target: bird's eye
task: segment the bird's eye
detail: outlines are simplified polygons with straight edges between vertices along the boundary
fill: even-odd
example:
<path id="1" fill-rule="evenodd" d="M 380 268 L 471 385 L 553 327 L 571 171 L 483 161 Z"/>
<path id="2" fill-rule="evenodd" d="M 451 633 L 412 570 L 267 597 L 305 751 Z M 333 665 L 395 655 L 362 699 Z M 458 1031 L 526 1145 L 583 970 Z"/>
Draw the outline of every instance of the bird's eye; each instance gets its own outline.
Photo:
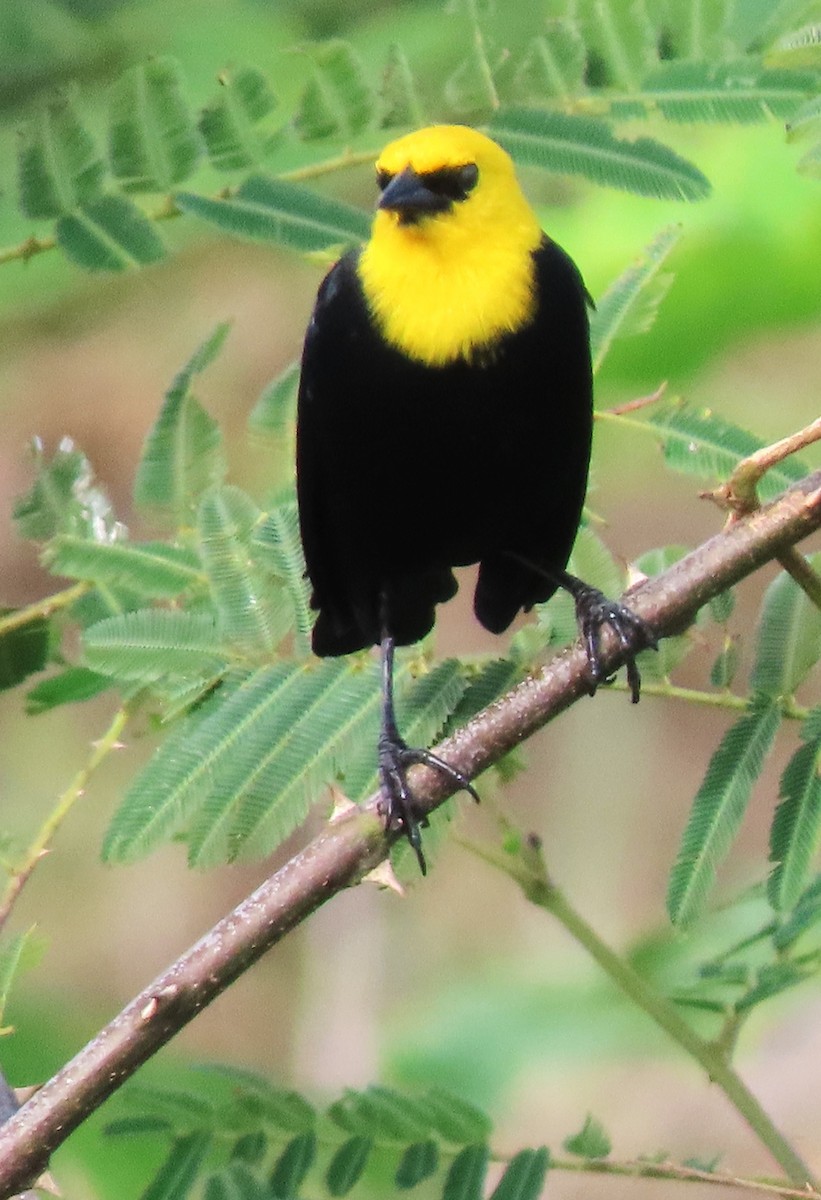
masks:
<path id="1" fill-rule="evenodd" d="M 378 169 L 376 173 L 376 182 L 380 191 L 383 191 L 393 177 L 391 173 L 384 169 Z"/>
<path id="2" fill-rule="evenodd" d="M 470 163 L 457 167 L 445 167 L 424 173 L 423 177 L 426 186 L 429 190 L 450 200 L 460 202 L 465 200 L 478 181 L 478 169 L 475 163 Z"/>
<path id="3" fill-rule="evenodd" d="M 466 196 L 478 183 L 479 172 L 476 163 L 467 163 L 459 169 L 458 174 L 460 183 Z"/>

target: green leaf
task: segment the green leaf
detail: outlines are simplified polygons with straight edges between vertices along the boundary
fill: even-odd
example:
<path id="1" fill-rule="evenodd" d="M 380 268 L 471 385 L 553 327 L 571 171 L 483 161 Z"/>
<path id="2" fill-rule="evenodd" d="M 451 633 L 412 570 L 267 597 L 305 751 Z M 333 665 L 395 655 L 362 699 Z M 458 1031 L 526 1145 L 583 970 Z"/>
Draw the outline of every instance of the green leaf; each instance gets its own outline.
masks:
<path id="1" fill-rule="evenodd" d="M 398 1188 L 407 1190 L 414 1187 L 435 1173 L 439 1162 L 439 1152 L 436 1143 L 430 1140 L 412 1143 L 403 1154 L 395 1175 L 395 1183 Z"/>
<path id="2" fill-rule="evenodd" d="M 767 56 L 769 61 L 789 67 L 817 67 L 821 61 L 821 24 L 814 22 L 779 36 Z"/>
<path id="3" fill-rule="evenodd" d="M 204 1200 L 271 1200 L 271 1192 L 253 1173 L 243 1162 L 231 1162 L 222 1172 L 209 1176 L 204 1191 Z"/>
<path id="4" fill-rule="evenodd" d="M 37 965 L 46 950 L 46 940 L 36 935 L 35 926 L 6 940 L 0 945 L 0 1034 L 4 1032 L 2 1028 L 10 993 L 15 982 L 21 973 Z"/>
<path id="5" fill-rule="evenodd" d="M 121 679 L 144 684 L 174 676 L 190 679 L 208 678 L 225 669 L 225 658 L 220 652 L 215 621 L 211 614 L 149 608 L 126 613 L 102 620 L 86 629 L 83 640 L 86 664 L 93 670 Z"/>
<path id="6" fill-rule="evenodd" d="M 258 164 L 267 157 L 282 140 L 282 132 L 258 128 L 261 122 L 275 110 L 277 102 L 264 74 L 255 67 L 245 67 L 232 71 L 224 71 L 219 75 L 220 90 L 216 97 L 201 110 L 198 124 L 211 162 L 217 170 L 228 171 L 246 168 Z"/>
<path id="7" fill-rule="evenodd" d="M 104 1136 L 141 1136 L 146 1134 L 165 1133 L 171 1129 L 169 1122 L 163 1118 L 147 1116 L 143 1117 L 136 1116 L 122 1118 L 109 1122 L 103 1127 Z"/>
<path id="8" fill-rule="evenodd" d="M 253 552 L 252 540 L 262 515 L 246 492 L 232 486 L 223 486 L 208 490 L 202 498 L 197 516 L 197 534 L 201 561 L 207 575 L 214 606 L 217 612 L 221 638 L 252 658 L 270 660 L 276 647 L 290 626 L 293 613 L 285 592 L 266 576 Z"/>
<path id="9" fill-rule="evenodd" d="M 568 106 L 584 91 L 583 82 L 587 56 L 584 40 L 576 23 L 568 19 L 548 19 L 546 32 L 532 39 L 514 73 L 514 92 L 523 103 L 542 102 L 547 96 Z"/>
<path id="10" fill-rule="evenodd" d="M 486 52 L 484 41 L 480 36 L 475 36 L 468 44 L 469 50 L 467 55 L 444 81 L 444 95 L 448 108 L 460 119 L 473 120 L 476 116 L 493 110 L 499 104 L 494 79 L 494 74 Z"/>
<path id="11" fill-rule="evenodd" d="M 799 108 L 793 115 L 786 125 L 787 140 L 792 143 L 808 137 L 817 137 L 821 129 L 821 96 L 814 96 Z"/>
<path id="12" fill-rule="evenodd" d="M 633 93 L 638 90 L 642 76 L 650 65 L 658 59 L 658 31 L 649 16 L 644 0 L 634 0 L 629 5 L 620 0 L 593 0 L 584 29 L 591 59 L 595 59 L 597 70 L 596 82 Z"/>
<path id="13" fill-rule="evenodd" d="M 738 638 L 726 637 L 722 648 L 711 667 L 710 676 L 710 682 L 715 687 L 725 689 L 730 688 L 738 670 L 740 655 Z"/>
<path id="14" fill-rule="evenodd" d="M 821 724 L 817 709 L 802 726 L 802 744 L 793 755 L 782 773 L 779 792 L 780 802 L 776 810 L 770 834 L 770 860 L 774 867 L 767 880 L 768 899 L 777 912 L 789 911 L 798 903 L 807 884 L 811 863 L 817 851 L 821 834 L 821 779 L 819 775 L 819 759 L 821 755 Z"/>
<path id="15" fill-rule="evenodd" d="M 817 89 L 817 79 L 814 73 L 782 69 L 763 69 L 748 58 L 733 62 L 670 61 L 663 64 L 641 83 L 640 98 L 650 111 L 658 111 L 668 120 L 691 123 L 710 122 L 750 123 L 771 119 L 788 120 Z M 611 106 L 611 114 L 620 116 L 620 104 L 616 100 Z"/>
<path id="16" fill-rule="evenodd" d="M 236 1097 L 242 1106 L 269 1124 L 290 1133 L 309 1132 L 316 1125 L 316 1113 L 309 1103 L 298 1093 L 276 1088 L 265 1078 L 251 1071 L 219 1063 L 209 1063 L 199 1069 L 210 1075 L 216 1075 L 230 1086 L 232 1096 Z"/>
<path id="17" fill-rule="evenodd" d="M 327 1189 L 332 1196 L 344 1196 L 356 1185 L 364 1170 L 373 1149 L 373 1139 L 363 1136 L 354 1136 L 343 1143 L 333 1156 L 326 1172 L 325 1179 Z"/>
<path id="18" fill-rule="evenodd" d="M 791 989 L 817 974 L 816 965 L 807 966 L 795 961 L 785 961 L 778 963 L 765 965 L 758 971 L 755 984 L 736 1001 L 734 1007 L 736 1011 L 740 1013 L 748 1011 L 762 1002 Z"/>
<path id="19" fill-rule="evenodd" d="M 79 119 L 71 98 L 64 97 L 42 107 L 22 131 L 18 147 L 18 169 L 20 204 L 24 216 L 30 219 L 46 219 L 55 218 L 95 199 L 100 193 L 105 169 L 104 164 L 91 135 Z"/>
<path id="20" fill-rule="evenodd" d="M 298 1135 L 289 1142 L 277 1160 L 269 1179 L 270 1194 L 274 1197 L 286 1198 L 298 1195 L 302 1184 L 316 1157 L 317 1149 L 317 1141 L 315 1132 L 311 1130 Z"/>
<path id="21" fill-rule="evenodd" d="M 420 101 L 411 67 L 403 50 L 397 44 L 392 44 L 389 48 L 387 61 L 382 74 L 380 93 L 382 112 L 380 123 L 381 128 L 404 127 L 420 128 L 426 124 L 426 117 Z"/>
<path id="22" fill-rule="evenodd" d="M 599 1159 L 607 1157 L 611 1152 L 612 1144 L 610 1139 L 600 1122 L 590 1114 L 588 1114 L 581 1129 L 577 1133 L 566 1138 L 563 1142 L 563 1148 L 569 1153 L 588 1159 Z"/>
<path id="23" fill-rule="evenodd" d="M 164 245 L 154 226 L 135 204 L 125 197 L 117 195 L 103 195 L 76 208 L 70 213 L 60 217 L 55 228 L 56 240 L 71 261 L 77 265 L 91 271 L 120 271 L 149 264 L 161 260 L 165 255 Z"/>
<path id="24" fill-rule="evenodd" d="M 768 587 L 763 602 L 757 630 L 756 656 L 750 680 L 751 689 L 775 697 L 787 697 L 792 696 L 821 656 L 821 613 L 787 572 L 781 572 Z M 808 560 L 811 567 L 817 571 L 821 565 L 821 554 L 815 554 Z"/>
<path id="25" fill-rule="evenodd" d="M 375 123 L 377 104 L 376 95 L 367 80 L 362 61 L 350 45 L 342 41 L 334 40 L 308 48 L 313 65 L 313 74 L 302 95 L 295 118 L 295 124 L 300 136 L 306 140 L 334 136 L 344 140 L 355 135 Z"/>
<path id="26" fill-rule="evenodd" d="M 810 930 L 821 921 L 821 875 L 816 875 L 815 879 L 805 890 L 794 909 L 782 923 L 778 925 L 773 934 L 773 946 L 780 953 L 791 949 L 801 936 Z"/>
<path id="27" fill-rule="evenodd" d="M 300 362 L 294 361 L 264 389 L 249 416 L 249 425 L 253 430 L 274 435 L 281 435 L 292 426 L 295 418 L 296 404 L 300 373 Z"/>
<path id="28" fill-rule="evenodd" d="M 185 1135 L 213 1129 L 219 1125 L 219 1116 L 213 1103 L 191 1090 L 140 1085 L 131 1083 L 121 1094 L 122 1102 L 141 1117 L 148 1117 L 163 1120 L 177 1135 Z"/>
<path id="29" fill-rule="evenodd" d="M 759 775 L 781 721 L 781 710 L 767 698 L 759 698 L 746 715 L 729 729 L 712 757 L 704 780 L 696 796 L 668 887 L 667 906 L 671 921 L 677 925 L 687 925 L 698 915 L 704 903 L 718 865 L 728 851 L 743 818 L 753 786 Z"/>
<path id="30" fill-rule="evenodd" d="M 657 432 L 662 440 L 665 461 L 673 468 L 683 473 L 718 482 L 728 479 L 740 461 L 764 446 L 764 442 L 709 409 L 694 409 L 683 402 L 650 407 L 644 420 L 635 424 L 644 424 Z M 772 499 L 782 491 L 807 475 L 809 470 L 804 463 L 790 456 L 766 473 L 758 485 L 758 493 L 763 502 Z"/>
<path id="31" fill-rule="evenodd" d="M 111 687 L 113 682 L 110 677 L 91 670 L 85 667 L 72 666 L 57 674 L 40 682 L 29 691 L 26 697 L 25 707 L 28 715 L 38 715 L 65 704 L 81 702 L 95 697 Z"/>
<path id="32" fill-rule="evenodd" d="M 265 1157 L 268 1145 L 268 1140 L 263 1130 L 256 1130 L 238 1138 L 231 1150 L 231 1161 L 239 1161 L 251 1165 L 259 1165 Z"/>
<path id="33" fill-rule="evenodd" d="M 493 1124 L 484 1112 L 460 1098 L 440 1088 L 433 1088 L 426 1093 L 423 1100 L 427 1116 L 435 1132 L 447 1142 L 456 1145 L 466 1145 L 482 1141 L 489 1136 Z M 483 1148 L 474 1145 L 470 1147 L 475 1151 Z"/>
<path id="34" fill-rule="evenodd" d="M 68 437 L 64 437 L 50 461 L 46 459 L 39 441 L 34 447 L 35 479 L 29 491 L 14 502 L 13 517 L 20 537 L 37 541 L 46 541 L 58 534 L 71 534 L 101 542 L 111 541 L 119 537 L 123 531 L 116 521 L 106 494 L 95 482 L 89 461 Z"/>
<path id="35" fill-rule="evenodd" d="M 262 855 L 281 842 L 306 815 L 310 804 L 335 775 L 352 747 L 359 748 L 365 728 L 374 747 L 379 709 L 379 688 L 375 669 L 336 659 L 303 669 L 293 663 L 280 663 L 253 672 L 238 685 L 227 683 L 168 738 L 130 789 L 106 836 L 104 855 L 111 861 L 133 860 L 176 832 L 186 834 L 191 862 L 206 866 L 242 854 Z"/>
<path id="36" fill-rule="evenodd" d="M 537 1200 L 541 1196 L 550 1162 L 549 1153 L 545 1147 L 535 1150 L 526 1149 L 515 1155 L 508 1165 L 499 1183 L 492 1193 L 489 1200 Z"/>
<path id="37" fill-rule="evenodd" d="M 616 280 L 597 303 L 596 311 L 591 315 L 590 329 L 591 349 L 594 372 L 599 370 L 614 341 L 621 338 L 645 333 L 653 326 L 659 308 L 674 279 L 673 274 L 660 269 L 680 237 L 681 225 L 672 225 L 661 231 L 647 248 L 639 260 Z"/>
<path id="38" fill-rule="evenodd" d="M 466 1146 L 454 1159 L 447 1174 L 441 1200 L 482 1200 L 489 1159 L 489 1148 L 483 1144 Z"/>
<path id="39" fill-rule="evenodd" d="M 597 118 L 522 108 L 509 108 L 496 112 L 489 124 L 489 132 L 520 164 L 558 173 L 581 174 L 596 183 L 658 198 L 695 200 L 707 197 L 711 185 L 699 170 L 664 145 L 649 138 L 640 138 L 634 141 L 616 138 L 607 124 Z"/>
<path id="40" fill-rule="evenodd" d="M 181 211 L 198 216 L 226 232 L 236 236 L 280 244 L 304 253 L 313 252 L 358 242 L 368 237 L 371 219 L 364 211 L 291 182 L 262 175 L 254 175 L 244 182 L 233 197 L 216 200 L 190 193 L 180 193 L 175 196 L 175 202 Z"/>
<path id="41" fill-rule="evenodd" d="M 50 622 L 43 617 L 19 627 L 10 629 L 0 635 L 0 691 L 15 687 L 30 675 L 44 669 L 48 662 L 50 646 Z M 0 609 L 0 618 L 14 610 Z"/>
<path id="42" fill-rule="evenodd" d="M 202 141 L 183 97 L 184 85 L 179 64 L 171 57 L 159 57 L 128 69 L 112 88 L 109 145 L 113 173 L 125 192 L 164 192 L 188 177 L 197 165 L 202 153 Z"/>
<path id="43" fill-rule="evenodd" d="M 43 560 L 53 574 L 110 586 L 123 586 L 146 598 L 172 598 L 187 590 L 204 584 L 207 580 L 197 557 L 191 550 L 159 542 L 133 543 L 122 541 L 99 543 L 65 533 L 54 538 L 44 550 Z"/>
<path id="44" fill-rule="evenodd" d="M 226 468 L 219 426 L 190 393 L 193 378 L 211 364 L 219 352 L 231 326 L 222 323 L 195 352 L 187 364 L 178 374 L 166 394 L 161 411 L 146 440 L 138 467 L 134 490 L 135 504 L 168 517 L 177 527 L 190 525 L 200 497 L 210 487 L 222 481 Z"/>
<path id="45" fill-rule="evenodd" d="M 183 1200 L 188 1195 L 198 1176 L 209 1150 L 211 1142 L 211 1133 L 197 1132 L 175 1140 L 158 1172 L 141 1196 L 141 1200 Z"/>
<path id="46" fill-rule="evenodd" d="M 384 1087 L 372 1086 L 362 1091 L 346 1090 L 345 1095 L 328 1109 L 328 1116 L 345 1131 L 405 1145 L 409 1142 L 426 1140 L 431 1127 L 424 1104 Z"/>
<path id="47" fill-rule="evenodd" d="M 253 545 L 260 553 L 268 567 L 284 587 L 291 603 L 295 633 L 295 654 L 300 658 L 307 653 L 310 641 L 310 633 L 313 620 L 309 603 L 310 594 L 306 576 L 296 501 L 291 498 L 272 509 L 254 534 Z"/>

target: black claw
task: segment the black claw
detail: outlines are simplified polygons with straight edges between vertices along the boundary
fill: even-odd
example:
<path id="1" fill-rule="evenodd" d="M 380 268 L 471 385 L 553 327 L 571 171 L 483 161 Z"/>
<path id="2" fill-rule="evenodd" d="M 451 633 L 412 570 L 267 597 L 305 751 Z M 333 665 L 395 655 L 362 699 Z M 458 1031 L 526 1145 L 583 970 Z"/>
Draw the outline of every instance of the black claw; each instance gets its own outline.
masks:
<path id="1" fill-rule="evenodd" d="M 421 829 L 428 825 L 427 816 L 420 815 L 407 781 L 406 772 L 409 767 L 420 763 L 439 771 L 460 789 L 469 792 L 475 801 L 479 803 L 479 796 L 467 777 L 431 752 L 421 748 L 410 747 L 394 732 L 385 731 L 380 738 L 378 752 L 380 785 L 386 801 L 386 823 L 389 830 L 402 832 L 415 852 L 422 875 L 426 875 L 426 863 L 422 847 Z"/>
<path id="2" fill-rule="evenodd" d="M 413 765 L 422 764 L 440 772 L 458 789 L 467 791 L 478 804 L 479 796 L 467 777 L 428 750 L 408 746 L 398 733 L 393 702 L 393 675 L 394 641 L 390 634 L 384 634 L 382 640 L 382 726 L 378 744 L 378 768 L 380 785 L 386 804 L 386 824 L 389 831 L 403 833 L 415 852 L 422 876 L 426 874 L 426 863 L 422 847 L 421 829 L 428 825 L 427 815 L 420 814 L 407 780 L 407 769 Z"/>
<path id="3" fill-rule="evenodd" d="M 601 628 L 608 624 L 618 638 L 625 661 L 628 683 L 632 702 L 637 703 L 640 697 L 641 679 L 635 656 L 644 649 L 658 649 L 657 638 L 648 624 L 625 605 L 608 599 L 602 592 L 565 573 L 560 582 L 574 597 L 577 617 L 588 660 L 591 678 L 590 695 L 594 694 L 598 686 L 607 681 L 600 653 Z"/>

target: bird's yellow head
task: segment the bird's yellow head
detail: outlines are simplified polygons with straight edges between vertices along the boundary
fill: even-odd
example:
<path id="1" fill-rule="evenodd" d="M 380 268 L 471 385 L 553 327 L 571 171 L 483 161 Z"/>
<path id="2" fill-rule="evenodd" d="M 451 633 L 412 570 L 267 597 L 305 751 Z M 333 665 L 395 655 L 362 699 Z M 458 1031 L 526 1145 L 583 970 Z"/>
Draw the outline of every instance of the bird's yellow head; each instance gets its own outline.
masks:
<path id="1" fill-rule="evenodd" d="M 360 258 L 359 273 L 371 310 L 386 340 L 411 357 L 434 366 L 461 358 L 472 360 L 491 352 L 500 338 L 528 323 L 534 307 L 532 254 L 543 236 L 536 217 L 522 194 L 509 156 L 492 140 L 469 127 L 444 125 L 425 128 L 396 140 L 384 149 L 375 166 L 380 193 L 371 237 Z"/>

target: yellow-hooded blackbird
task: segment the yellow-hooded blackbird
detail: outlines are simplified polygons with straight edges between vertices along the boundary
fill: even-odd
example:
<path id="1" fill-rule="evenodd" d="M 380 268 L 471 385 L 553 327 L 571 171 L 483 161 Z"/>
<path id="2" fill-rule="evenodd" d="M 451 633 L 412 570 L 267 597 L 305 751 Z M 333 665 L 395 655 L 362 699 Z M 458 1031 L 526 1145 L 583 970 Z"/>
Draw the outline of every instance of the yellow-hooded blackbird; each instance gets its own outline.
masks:
<path id="1" fill-rule="evenodd" d="M 563 587 L 572 592 L 588 652 L 592 690 L 602 677 L 597 644 L 602 623 L 612 624 L 627 651 L 634 700 L 638 698 L 638 674 L 631 656 L 653 640 L 645 624 L 565 571 L 581 515 L 587 479 L 592 423 L 592 389 L 586 290 L 574 262 L 544 232 L 518 186 L 511 159 L 495 142 L 468 127 L 440 125 L 420 130 L 389 144 L 375 164 L 380 196 L 369 242 L 345 254 L 322 282 L 306 338 L 298 403 L 297 478 L 302 539 L 317 617 L 312 646 L 319 656 L 341 655 L 379 643 L 383 661 L 383 716 L 377 756 L 390 827 L 404 830 L 425 870 L 417 817 L 405 776 L 408 765 L 421 761 L 434 766 L 476 796 L 468 780 L 428 752 L 406 746 L 393 718 L 393 649 L 426 636 L 434 622 L 436 605 L 456 593 L 452 567 L 480 563 L 473 608 L 480 623 L 495 634 L 505 631 L 515 616 Z"/>

